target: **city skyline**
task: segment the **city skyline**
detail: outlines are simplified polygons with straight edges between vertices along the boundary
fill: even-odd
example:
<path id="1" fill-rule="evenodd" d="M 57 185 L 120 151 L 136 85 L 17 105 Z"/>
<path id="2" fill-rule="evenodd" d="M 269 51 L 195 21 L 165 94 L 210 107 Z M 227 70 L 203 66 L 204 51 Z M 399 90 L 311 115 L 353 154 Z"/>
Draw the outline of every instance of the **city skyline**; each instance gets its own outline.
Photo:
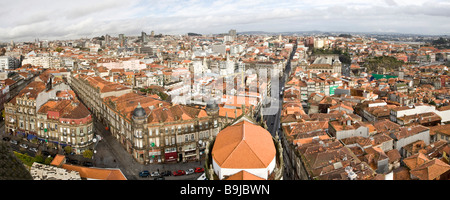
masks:
<path id="1" fill-rule="evenodd" d="M 280 32 L 304 31 L 345 32 L 388 32 L 412 34 L 443 35 L 450 33 L 450 26 L 446 22 L 449 18 L 450 3 L 440 0 L 424 1 L 387 0 L 374 2 L 347 0 L 338 3 L 326 0 L 316 1 L 260 1 L 256 2 L 244 0 L 236 1 L 202 1 L 198 0 L 184 1 L 144 1 L 134 0 L 125 2 L 116 0 L 63 2 L 50 0 L 38 1 L 8 1 L 0 2 L 0 15 L 4 20 L 0 27 L 0 41 L 32 41 L 37 38 L 50 40 L 59 39 L 63 40 L 87 37 L 94 37 L 106 34 L 114 35 L 122 33 L 126 35 L 137 35 L 142 31 L 149 32 L 153 30 L 158 34 L 184 34 L 191 32 L 206 34 L 224 33 L 231 29 L 236 29 L 240 32 L 251 31 Z"/>

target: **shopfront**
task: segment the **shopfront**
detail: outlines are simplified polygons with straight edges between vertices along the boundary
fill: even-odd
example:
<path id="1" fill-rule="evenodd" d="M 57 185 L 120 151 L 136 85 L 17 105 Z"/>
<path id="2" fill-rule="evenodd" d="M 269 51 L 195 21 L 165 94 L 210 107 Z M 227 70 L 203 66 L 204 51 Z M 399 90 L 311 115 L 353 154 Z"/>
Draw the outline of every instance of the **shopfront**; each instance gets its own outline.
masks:
<path id="1" fill-rule="evenodd" d="M 149 150 L 149 163 L 160 163 L 162 162 L 161 157 L 161 151 L 158 149 L 152 149 L 154 150 Z"/>
<path id="2" fill-rule="evenodd" d="M 165 158 L 165 162 L 173 162 L 177 161 L 178 157 L 177 153 L 176 148 L 166 148 L 165 151 L 165 155 L 164 153 Z"/>

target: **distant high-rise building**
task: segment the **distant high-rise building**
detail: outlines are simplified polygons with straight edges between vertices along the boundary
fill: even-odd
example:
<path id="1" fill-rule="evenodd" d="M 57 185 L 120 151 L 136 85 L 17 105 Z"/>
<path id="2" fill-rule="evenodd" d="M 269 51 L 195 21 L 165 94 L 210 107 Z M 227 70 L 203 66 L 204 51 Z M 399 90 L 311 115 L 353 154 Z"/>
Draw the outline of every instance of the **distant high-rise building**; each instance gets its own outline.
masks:
<path id="1" fill-rule="evenodd" d="M 236 31 L 235 29 L 231 29 L 231 31 L 230 29 L 228 35 L 224 37 L 225 41 L 235 41 L 237 36 Z"/>
<path id="2" fill-rule="evenodd" d="M 0 71 L 4 71 L 6 69 L 14 69 L 18 68 L 20 64 L 19 60 L 13 57 L 7 56 L 0 56 Z"/>
<path id="3" fill-rule="evenodd" d="M 123 47 L 125 44 L 125 38 L 124 34 L 119 34 L 119 41 L 120 47 Z"/>
<path id="4" fill-rule="evenodd" d="M 141 39 L 142 43 L 148 42 L 147 34 L 146 33 L 142 31 L 141 34 Z"/>
<path id="5" fill-rule="evenodd" d="M 110 41 L 111 37 L 110 39 L 111 36 L 107 34 L 105 36 L 105 42 L 108 47 L 110 45 Z"/>
<path id="6" fill-rule="evenodd" d="M 231 29 L 230 31 L 229 29 L 229 35 L 232 36 L 236 36 L 237 34 L 235 29 Z"/>

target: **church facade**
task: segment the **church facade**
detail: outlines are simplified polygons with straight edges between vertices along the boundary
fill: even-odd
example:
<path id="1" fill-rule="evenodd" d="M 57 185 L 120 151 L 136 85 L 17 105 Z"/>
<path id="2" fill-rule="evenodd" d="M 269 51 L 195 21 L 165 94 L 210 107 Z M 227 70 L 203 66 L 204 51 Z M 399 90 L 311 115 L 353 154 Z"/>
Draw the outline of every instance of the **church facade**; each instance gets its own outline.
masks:
<path id="1" fill-rule="evenodd" d="M 302 69 L 307 70 L 313 70 L 318 71 L 322 73 L 332 73 L 330 74 L 337 73 L 339 77 L 341 74 L 342 68 L 342 64 L 339 60 L 339 59 L 338 55 L 332 55 L 320 55 L 314 59 L 314 62 L 310 64 L 305 60 L 301 61 L 299 65 Z"/>

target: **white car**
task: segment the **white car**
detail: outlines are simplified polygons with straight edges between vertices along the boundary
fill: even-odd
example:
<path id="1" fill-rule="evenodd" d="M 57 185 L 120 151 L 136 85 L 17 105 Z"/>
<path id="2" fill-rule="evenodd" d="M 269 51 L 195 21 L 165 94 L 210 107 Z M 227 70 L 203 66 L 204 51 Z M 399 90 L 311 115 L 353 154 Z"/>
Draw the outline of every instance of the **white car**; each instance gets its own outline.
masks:
<path id="1" fill-rule="evenodd" d="M 207 180 L 207 178 L 204 172 L 200 177 L 197 178 L 197 180 Z"/>
<path id="2" fill-rule="evenodd" d="M 151 172 L 151 176 L 154 177 L 156 177 L 160 175 L 159 172 L 155 171 L 156 172 Z"/>
<path id="3" fill-rule="evenodd" d="M 34 152 L 38 152 L 37 148 L 33 147 L 32 147 L 30 148 L 29 149 L 29 150 Z"/>
<path id="4" fill-rule="evenodd" d="M 186 175 L 191 174 L 193 174 L 195 172 L 194 169 L 191 168 L 191 169 L 186 170 Z"/>
<path id="5" fill-rule="evenodd" d="M 28 145 L 27 145 L 23 143 L 19 145 L 21 147 L 26 149 L 27 147 L 28 149 Z"/>

